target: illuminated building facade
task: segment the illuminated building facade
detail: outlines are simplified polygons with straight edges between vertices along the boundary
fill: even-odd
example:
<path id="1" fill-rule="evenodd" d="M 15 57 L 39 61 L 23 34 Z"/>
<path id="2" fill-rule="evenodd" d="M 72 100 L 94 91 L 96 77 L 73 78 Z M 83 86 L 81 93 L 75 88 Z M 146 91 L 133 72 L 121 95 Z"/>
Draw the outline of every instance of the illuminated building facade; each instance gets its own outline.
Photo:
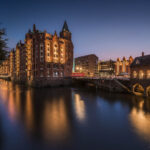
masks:
<path id="1" fill-rule="evenodd" d="M 52 35 L 46 32 L 47 31 L 41 32 L 35 28 L 35 24 L 33 27 L 33 31 L 29 30 L 30 31 L 26 34 L 25 45 L 26 43 L 27 55 L 27 78 L 28 80 L 32 80 L 41 78 L 58 77 L 66 77 L 71 76 L 73 64 L 73 44 L 71 40 L 71 34 L 69 30 L 66 22 L 65 22 L 59 37 L 56 32 Z"/>
<path id="2" fill-rule="evenodd" d="M 117 58 L 117 60 L 115 64 L 115 74 L 117 75 L 121 75 L 126 74 L 130 75 L 130 66 L 133 61 L 133 59 L 131 55 L 128 60 L 124 57 L 123 58 L 121 61 L 120 58 Z"/>
<path id="3" fill-rule="evenodd" d="M 9 69 L 10 71 L 9 58 L 9 57 L 1 63 L 0 68 L 0 75 L 4 76 L 2 75 L 4 75 L 8 76 L 10 73 Z"/>
<path id="4" fill-rule="evenodd" d="M 115 61 L 111 60 L 107 61 L 99 61 L 98 66 L 98 70 L 100 78 L 101 77 L 109 77 L 115 75 Z"/>
<path id="5" fill-rule="evenodd" d="M 75 72 L 80 73 L 84 73 L 86 77 L 87 76 L 92 76 L 90 77 L 97 76 L 98 74 L 98 58 L 95 54 L 91 54 L 89 55 L 83 56 L 76 58 L 75 59 Z"/>
<path id="6" fill-rule="evenodd" d="M 14 77 L 15 75 L 15 50 L 13 48 L 10 52 L 9 60 L 10 62 L 10 76 Z"/>
<path id="7" fill-rule="evenodd" d="M 144 55 L 143 51 L 142 53 L 142 56 L 138 57 L 136 57 L 130 67 L 131 69 L 131 78 L 134 79 L 150 79 L 150 55 Z"/>
<path id="8" fill-rule="evenodd" d="M 71 38 L 71 33 L 68 28 L 66 21 L 65 21 L 62 29 L 59 36 L 57 35 L 56 30 L 53 36 L 52 34 L 46 32 L 46 31 L 42 32 L 38 30 L 37 30 L 35 25 L 33 25 L 33 31 L 29 30 L 25 37 L 25 43 L 19 42 L 16 46 L 16 50 L 12 50 L 9 55 L 10 55 L 8 60 L 3 61 L 1 65 L 0 66 L 0 74 L 9 74 L 13 79 L 18 80 L 25 80 L 30 81 L 55 78 L 56 77 L 70 77 L 72 73 L 73 63 L 73 44 Z"/>
<path id="9" fill-rule="evenodd" d="M 20 40 L 19 44 L 18 42 L 16 46 L 15 57 L 15 70 L 16 68 L 15 73 L 15 78 L 18 80 L 25 80 L 26 78 L 26 48 L 25 44 L 23 44 Z"/>

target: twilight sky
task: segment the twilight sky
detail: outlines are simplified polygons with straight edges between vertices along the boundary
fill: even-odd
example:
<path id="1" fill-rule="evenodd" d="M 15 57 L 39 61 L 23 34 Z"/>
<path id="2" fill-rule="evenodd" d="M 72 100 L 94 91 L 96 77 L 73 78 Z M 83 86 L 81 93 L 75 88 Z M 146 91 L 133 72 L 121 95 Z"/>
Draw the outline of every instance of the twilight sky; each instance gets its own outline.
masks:
<path id="1" fill-rule="evenodd" d="M 140 55 L 143 50 L 146 54 L 150 54 L 150 0 L 0 0 L 0 22 L 2 23 L 1 27 L 6 27 L 9 41 L 8 42 L 8 46 L 11 48 L 15 47 L 16 43 L 20 40 L 24 40 L 25 34 L 28 30 L 35 23 L 39 30 L 47 30 L 48 32 L 53 34 L 55 30 L 59 33 L 63 25 L 64 20 L 68 20 L 67 21 L 69 28 L 72 33 L 72 38 L 74 45 L 74 51 L 75 57 L 92 53 L 95 53 L 101 59 L 114 59 L 125 56 L 128 57 L 131 55 L 134 57 Z"/>

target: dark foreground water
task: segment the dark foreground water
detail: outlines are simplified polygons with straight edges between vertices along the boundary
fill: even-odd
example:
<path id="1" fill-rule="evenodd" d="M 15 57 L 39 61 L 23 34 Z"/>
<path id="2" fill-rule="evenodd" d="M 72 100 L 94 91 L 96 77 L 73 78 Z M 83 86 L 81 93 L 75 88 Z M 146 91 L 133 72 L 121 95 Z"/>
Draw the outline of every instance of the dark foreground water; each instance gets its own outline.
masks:
<path id="1" fill-rule="evenodd" d="M 13 85 L 12 82 L 8 82 L 0 80 L 0 150 L 146 150 L 150 149 L 150 100 L 136 97 L 135 96 L 119 94 L 114 94 L 83 88 L 51 88 L 39 89 L 25 88 L 18 85 Z"/>

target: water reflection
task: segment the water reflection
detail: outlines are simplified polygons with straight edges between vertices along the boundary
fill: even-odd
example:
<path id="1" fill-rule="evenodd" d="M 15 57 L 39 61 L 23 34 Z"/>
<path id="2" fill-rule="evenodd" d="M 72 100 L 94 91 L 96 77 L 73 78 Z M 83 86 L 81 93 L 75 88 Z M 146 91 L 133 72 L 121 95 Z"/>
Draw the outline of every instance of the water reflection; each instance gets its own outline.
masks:
<path id="1" fill-rule="evenodd" d="M 60 93 L 57 96 L 55 89 L 51 89 L 49 92 L 49 89 L 38 89 L 26 88 L 22 86 L 18 85 L 15 85 L 11 82 L 9 82 L 1 81 L 0 94 L 1 98 L 1 102 L 6 105 L 6 109 L 8 109 L 8 113 L 9 117 L 14 123 L 19 122 L 24 122 L 24 124 L 25 128 L 30 135 L 37 138 L 38 137 L 52 142 L 53 141 L 54 143 L 69 139 L 71 127 L 71 120 L 72 115 L 70 110 L 71 108 L 71 89 L 69 88 L 63 89 L 58 89 L 56 90 Z"/>
<path id="2" fill-rule="evenodd" d="M 79 121 L 84 122 L 85 120 L 85 104 L 83 100 L 81 100 L 81 98 L 79 94 L 75 94 L 74 92 L 74 106 L 76 115 Z"/>
<path id="3" fill-rule="evenodd" d="M 26 108 L 25 113 L 25 117 L 27 128 L 30 130 L 32 130 L 33 126 L 33 122 L 34 118 L 33 110 L 32 95 L 32 89 L 28 89 L 26 92 L 26 103 L 25 110 Z"/>
<path id="4" fill-rule="evenodd" d="M 97 91 L 93 91 L 89 89 L 59 88 L 54 88 L 36 89 L 24 87 L 20 85 L 16 85 L 11 82 L 0 81 L 0 102 L 3 107 L 6 111 L 9 119 L 11 120 L 12 125 L 16 124 L 25 132 L 21 132 L 21 136 L 30 137 L 32 145 L 36 140 L 39 145 L 43 143 L 51 147 L 51 146 L 57 150 L 64 150 L 68 149 L 72 150 L 76 149 L 80 150 L 81 149 L 112 149 L 113 145 L 116 144 L 118 149 L 142 149 L 145 145 L 144 141 L 148 141 L 150 146 L 150 100 L 142 99 L 134 96 L 121 94 L 108 93 Z M 125 141 L 132 141 L 133 145 L 127 144 L 123 147 L 124 141 L 125 136 L 126 137 Z M 1 133 L 2 129 L 1 122 L 1 113 L 0 116 L 0 143 L 2 138 Z M 65 145 L 72 145 L 72 147 L 66 148 Z M 145 140 L 137 140 L 137 137 Z M 116 140 L 117 137 L 120 140 Z M 123 141 L 121 144 L 121 138 Z"/>
<path id="5" fill-rule="evenodd" d="M 46 139 L 55 140 L 64 140 L 67 136 L 68 138 L 69 130 L 69 125 L 68 118 L 66 110 L 67 109 L 65 105 L 65 101 L 61 98 L 59 99 L 55 99 L 50 102 L 45 103 L 45 105 L 43 117 L 43 126 L 44 136 Z"/>
<path id="6" fill-rule="evenodd" d="M 2 130 L 2 126 L 1 113 L 0 115 L 0 149 L 2 149 L 3 141 L 3 135 Z"/>
<path id="7" fill-rule="evenodd" d="M 145 139 L 150 142 L 150 114 L 147 112 L 145 111 L 148 110 L 150 110 L 147 108 L 150 108 L 150 102 L 149 100 L 145 100 L 141 98 L 140 100 L 138 99 L 137 103 L 137 107 L 133 107 L 133 110 L 132 108 L 130 115 L 129 113 L 129 118 L 134 128 L 134 130 L 140 137 Z M 145 110 L 145 107 L 147 109 Z"/>

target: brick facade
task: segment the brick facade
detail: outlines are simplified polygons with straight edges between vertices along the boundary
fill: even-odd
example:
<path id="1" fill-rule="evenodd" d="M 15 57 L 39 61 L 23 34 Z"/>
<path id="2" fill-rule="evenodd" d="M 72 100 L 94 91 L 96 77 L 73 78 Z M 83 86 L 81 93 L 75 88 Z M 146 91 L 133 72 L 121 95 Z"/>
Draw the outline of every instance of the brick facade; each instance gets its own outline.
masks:
<path id="1" fill-rule="evenodd" d="M 67 23 L 65 22 L 59 37 L 56 32 L 53 35 L 45 31 L 43 32 L 37 30 L 35 25 L 33 25 L 33 31 L 29 30 L 25 37 L 25 43 L 19 42 L 16 46 L 16 50 L 12 50 L 10 53 L 10 58 L 9 56 L 10 63 L 7 64 L 11 67 L 8 70 L 9 74 L 14 78 L 18 80 L 28 80 L 32 81 L 37 79 L 59 77 L 67 77 L 71 76 L 72 72 L 73 62 L 73 44 L 71 38 L 71 33 L 68 28 Z M 0 66 L 0 70 L 2 75 L 4 69 L 2 69 L 1 70 L 2 66 Z"/>

